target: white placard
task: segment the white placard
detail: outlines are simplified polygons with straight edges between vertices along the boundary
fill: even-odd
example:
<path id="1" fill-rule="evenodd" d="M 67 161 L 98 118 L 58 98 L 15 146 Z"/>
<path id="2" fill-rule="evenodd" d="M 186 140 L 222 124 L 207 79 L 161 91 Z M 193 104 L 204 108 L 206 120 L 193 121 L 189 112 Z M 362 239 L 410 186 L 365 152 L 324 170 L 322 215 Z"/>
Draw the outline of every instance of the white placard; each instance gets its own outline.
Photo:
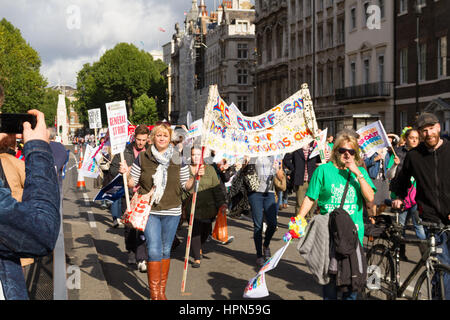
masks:
<path id="1" fill-rule="evenodd" d="M 90 129 L 98 129 L 102 128 L 101 113 L 100 107 L 96 109 L 92 109 L 88 110 L 89 124 Z"/>
<path id="2" fill-rule="evenodd" d="M 117 102 L 106 103 L 106 107 L 108 122 L 109 133 L 111 146 L 111 154 L 114 155 L 120 153 L 124 151 L 128 140 L 128 126 L 126 106 L 125 101 L 115 101 Z"/>

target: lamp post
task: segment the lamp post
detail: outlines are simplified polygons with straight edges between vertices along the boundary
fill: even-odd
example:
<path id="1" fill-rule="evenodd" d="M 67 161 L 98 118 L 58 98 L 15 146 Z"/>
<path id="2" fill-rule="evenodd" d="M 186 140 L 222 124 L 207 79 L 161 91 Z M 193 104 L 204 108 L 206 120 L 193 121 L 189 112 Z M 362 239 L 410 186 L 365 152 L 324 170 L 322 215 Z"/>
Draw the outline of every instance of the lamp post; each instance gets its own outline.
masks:
<path id="1" fill-rule="evenodd" d="M 419 78 L 420 68 L 422 67 L 420 61 L 420 40 L 419 42 L 420 36 L 420 17 L 422 13 L 422 6 L 423 5 L 419 4 L 419 0 L 416 0 L 416 40 L 417 60 L 416 81 L 416 103 L 415 107 L 416 117 L 420 111 L 419 108 Z"/>

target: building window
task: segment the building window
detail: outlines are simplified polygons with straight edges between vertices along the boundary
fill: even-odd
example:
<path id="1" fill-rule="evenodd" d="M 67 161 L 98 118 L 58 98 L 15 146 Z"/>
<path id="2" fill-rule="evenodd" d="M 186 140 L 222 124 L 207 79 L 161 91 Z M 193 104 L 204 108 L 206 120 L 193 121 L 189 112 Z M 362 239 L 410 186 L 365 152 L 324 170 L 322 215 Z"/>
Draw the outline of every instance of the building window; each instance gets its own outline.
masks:
<path id="1" fill-rule="evenodd" d="M 237 96 L 237 104 L 238 108 L 241 112 L 245 113 L 249 112 L 248 107 L 248 97 L 246 96 Z"/>
<path id="2" fill-rule="evenodd" d="M 296 41 L 295 34 L 292 34 L 291 37 L 291 45 L 290 43 L 291 48 L 291 52 L 293 59 L 296 55 L 296 49 L 297 45 Z"/>
<path id="3" fill-rule="evenodd" d="M 356 8 L 351 8 L 350 17 L 350 29 L 352 30 L 356 28 Z"/>
<path id="4" fill-rule="evenodd" d="M 324 8 L 324 0 L 319 0 L 318 3 L 318 11 L 322 11 Z"/>
<path id="5" fill-rule="evenodd" d="M 318 94 L 319 96 L 323 96 L 324 90 L 323 90 L 324 85 L 323 76 L 323 70 L 319 70 L 318 73 Z"/>
<path id="6" fill-rule="evenodd" d="M 329 47 L 333 47 L 334 43 L 334 36 L 333 23 L 329 23 L 328 25 L 327 23 L 328 39 L 328 45 Z"/>
<path id="7" fill-rule="evenodd" d="M 323 49 L 324 48 L 323 29 L 324 28 L 320 27 L 318 29 L 318 45 L 319 49 Z"/>
<path id="8" fill-rule="evenodd" d="M 338 66 L 339 80 L 339 88 L 342 89 L 345 87 L 345 74 L 344 65 L 340 65 Z"/>
<path id="9" fill-rule="evenodd" d="M 344 44 L 345 40 L 345 26 L 344 19 L 338 19 L 338 44 Z"/>
<path id="10" fill-rule="evenodd" d="M 407 12 L 408 6 L 407 8 L 408 2 L 407 0 L 399 0 L 399 13 L 403 13 Z"/>
<path id="11" fill-rule="evenodd" d="M 303 35 L 302 37 L 301 33 L 299 33 L 298 40 L 299 54 L 301 57 L 304 53 L 303 50 Z"/>
<path id="12" fill-rule="evenodd" d="M 350 84 L 351 86 L 355 86 L 356 82 L 356 64 L 355 62 L 351 62 L 350 67 Z"/>
<path id="13" fill-rule="evenodd" d="M 246 69 L 239 69 L 237 70 L 238 80 L 238 84 L 248 84 L 248 70 Z"/>
<path id="14" fill-rule="evenodd" d="M 365 18 L 364 22 L 365 21 L 369 21 L 368 20 L 370 16 L 370 14 L 368 12 L 368 8 L 370 4 L 369 2 L 365 2 L 363 6 L 363 11 L 364 9 L 363 15 Z"/>
<path id="15" fill-rule="evenodd" d="M 378 81 L 380 82 L 384 82 L 384 56 L 382 55 L 381 54 L 378 58 Z"/>
<path id="16" fill-rule="evenodd" d="M 334 93 L 334 72 L 333 67 L 329 67 L 328 70 L 328 86 L 329 90 L 328 90 L 330 95 L 333 95 Z"/>
<path id="17" fill-rule="evenodd" d="M 408 83 L 408 49 L 406 48 L 400 50 L 400 84 L 404 84 Z"/>
<path id="18" fill-rule="evenodd" d="M 447 57 L 447 37 L 445 36 L 438 39 L 438 77 L 443 77 L 447 75 L 447 63 L 446 65 Z"/>
<path id="19" fill-rule="evenodd" d="M 385 16 L 385 1 L 383 0 L 379 0 L 378 3 L 380 10 L 380 16 L 382 20 Z"/>
<path id="20" fill-rule="evenodd" d="M 247 33 L 248 31 L 248 22 L 242 21 L 238 21 L 237 24 L 237 32 L 240 33 Z"/>
<path id="21" fill-rule="evenodd" d="M 238 59 L 247 59 L 248 57 L 248 48 L 247 44 L 241 43 L 237 45 L 238 52 L 237 53 Z"/>
<path id="22" fill-rule="evenodd" d="M 422 44 L 420 45 L 419 46 L 419 64 L 418 68 L 419 70 L 419 81 L 423 81 L 426 80 L 426 44 Z"/>
<path id="23" fill-rule="evenodd" d="M 370 60 L 368 59 L 364 59 L 363 63 L 364 67 L 364 84 L 368 84 L 370 81 Z"/>
<path id="24" fill-rule="evenodd" d="M 408 126 L 407 112 L 405 111 L 401 111 L 399 114 L 400 128 L 402 129 L 406 127 L 407 126 Z"/>
<path id="25" fill-rule="evenodd" d="M 310 54 L 311 52 L 311 31 L 307 31 L 306 36 L 306 45 L 305 43 L 306 49 L 306 54 Z"/>

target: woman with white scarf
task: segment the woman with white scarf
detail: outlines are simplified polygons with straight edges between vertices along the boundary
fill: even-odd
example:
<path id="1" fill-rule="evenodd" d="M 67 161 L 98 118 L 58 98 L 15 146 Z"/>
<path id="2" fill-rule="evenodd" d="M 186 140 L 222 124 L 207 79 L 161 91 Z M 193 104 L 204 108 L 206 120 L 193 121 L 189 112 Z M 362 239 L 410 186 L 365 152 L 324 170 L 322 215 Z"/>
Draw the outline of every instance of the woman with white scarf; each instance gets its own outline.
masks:
<path id="1" fill-rule="evenodd" d="M 188 166 L 181 166 L 178 155 L 171 142 L 173 131 L 168 122 L 158 122 L 152 130 L 150 135 L 151 147 L 139 155 L 131 168 L 127 167 L 126 163 L 121 164 L 121 173 L 129 172 L 128 183 L 129 187 L 139 186 L 138 193 L 143 194 L 152 193 L 151 202 L 152 206 L 144 234 L 147 242 L 148 255 L 147 270 L 151 300 L 166 300 L 165 291 L 170 265 L 170 254 L 172 245 L 181 216 L 181 201 L 182 189 L 189 190 L 194 186 L 195 176 L 190 178 Z M 201 167 L 196 175 L 202 176 L 205 169 Z"/>

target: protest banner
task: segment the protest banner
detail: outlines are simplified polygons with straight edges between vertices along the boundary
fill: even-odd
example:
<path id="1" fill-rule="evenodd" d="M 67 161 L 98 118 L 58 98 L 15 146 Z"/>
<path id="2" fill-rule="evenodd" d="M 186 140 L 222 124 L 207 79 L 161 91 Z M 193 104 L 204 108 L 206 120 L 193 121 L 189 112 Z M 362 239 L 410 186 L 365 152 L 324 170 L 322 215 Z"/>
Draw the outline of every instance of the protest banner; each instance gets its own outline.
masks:
<path id="1" fill-rule="evenodd" d="M 92 109 L 88 110 L 89 126 L 90 129 L 98 129 L 102 128 L 101 113 L 100 107 L 96 109 Z"/>
<path id="2" fill-rule="evenodd" d="M 325 148 L 326 144 L 327 132 L 328 128 L 325 128 L 327 129 L 321 131 L 319 134 L 319 141 L 316 140 L 316 142 L 314 144 L 313 150 L 310 155 L 310 159 L 318 155 L 321 155 L 321 159 L 324 151 L 323 149 Z"/>
<path id="3" fill-rule="evenodd" d="M 203 121 L 202 145 L 217 152 L 224 152 L 235 155 L 253 157 L 273 155 L 292 152 L 311 142 L 318 133 L 316 119 L 307 84 L 303 84 L 302 89 L 278 105 L 261 115 L 253 117 L 245 117 L 234 105 L 228 106 L 220 96 L 216 85 L 210 86 L 208 100 Z"/>
<path id="4" fill-rule="evenodd" d="M 93 178 L 97 178 L 100 173 L 100 170 L 99 163 L 101 159 L 102 155 L 99 153 L 96 154 L 96 149 L 95 149 L 88 144 L 87 143 L 86 147 L 82 165 L 81 166 L 80 170 L 80 174 L 85 177 Z"/>
<path id="5" fill-rule="evenodd" d="M 203 135 L 202 134 L 203 129 L 203 119 L 199 119 L 192 123 L 191 124 L 188 131 L 187 138 L 192 138 Z"/>
<path id="6" fill-rule="evenodd" d="M 391 145 L 384 128 L 380 120 L 377 121 L 357 130 L 357 132 L 360 136 L 358 143 L 362 151 L 366 157 L 371 157 L 376 151 L 381 149 L 385 147 L 390 147 Z"/>
<path id="7" fill-rule="evenodd" d="M 126 143 L 128 139 L 128 130 L 127 113 L 126 108 L 125 101 L 118 101 L 116 102 L 106 103 L 106 107 L 110 140 L 111 146 L 111 154 L 113 155 L 118 154 L 124 151 L 126 146 Z"/>
<path id="8" fill-rule="evenodd" d="M 120 159 L 122 163 L 124 159 L 123 151 L 125 150 L 126 144 L 128 140 L 128 126 L 127 113 L 125 101 L 120 101 L 106 103 L 109 134 L 111 147 L 111 155 L 120 154 Z M 127 209 L 127 211 L 130 211 L 130 204 L 126 172 L 123 176 L 125 190 L 125 194 Z"/>
<path id="9" fill-rule="evenodd" d="M 281 248 L 270 258 L 266 262 L 261 268 L 256 276 L 249 281 L 244 291 L 243 298 L 259 298 L 264 297 L 269 295 L 266 283 L 264 274 L 269 271 L 273 269 L 277 266 L 283 255 L 290 243 L 290 240 Z"/>
<path id="10" fill-rule="evenodd" d="M 124 188 L 123 179 L 121 174 L 118 174 L 112 181 L 98 192 L 93 201 L 98 201 L 107 200 L 112 202 L 116 200 L 121 198 L 124 194 Z"/>

